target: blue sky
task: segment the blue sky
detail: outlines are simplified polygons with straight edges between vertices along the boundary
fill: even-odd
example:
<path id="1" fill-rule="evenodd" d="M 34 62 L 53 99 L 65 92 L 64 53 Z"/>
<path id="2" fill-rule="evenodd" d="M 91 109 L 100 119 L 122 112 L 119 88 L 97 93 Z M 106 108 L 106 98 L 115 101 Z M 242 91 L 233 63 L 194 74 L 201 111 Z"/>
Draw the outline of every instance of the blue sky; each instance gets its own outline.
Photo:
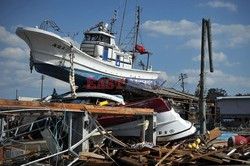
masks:
<path id="1" fill-rule="evenodd" d="M 179 79 L 180 73 L 185 73 L 189 76 L 185 81 L 185 89 L 193 94 L 199 81 L 200 65 L 200 52 L 201 22 L 202 18 L 210 18 L 212 22 L 212 29 L 214 60 L 215 72 L 210 74 L 207 67 L 206 88 L 222 88 L 226 90 L 230 96 L 239 93 L 250 93 L 250 24 L 249 14 L 250 8 L 250 1 L 246 0 L 236 1 L 238 0 L 202 0 L 204 1 L 192 0 L 187 1 L 179 0 L 171 0 L 139 1 L 128 0 L 123 37 L 123 39 L 134 24 L 135 10 L 136 3 L 141 6 L 142 10 L 140 32 L 141 42 L 153 54 L 151 58 L 151 64 L 154 70 L 158 70 L 163 71 L 162 78 L 167 80 L 166 87 L 175 88 L 181 90 Z M 100 21 L 109 22 L 113 14 L 115 9 L 118 10 L 118 19 L 115 25 L 115 32 L 119 33 L 125 0 L 76 0 L 72 1 L 58 0 L 53 1 L 49 0 L 40 1 L 28 0 L 1 0 L 0 5 L 0 73 L 1 77 L 0 86 L 0 98 L 15 98 L 16 88 L 21 96 L 26 96 L 39 97 L 40 93 L 41 75 L 34 70 L 30 75 L 29 66 L 29 49 L 25 43 L 15 35 L 15 29 L 19 26 L 39 26 L 44 19 L 55 21 L 58 26 L 65 32 L 71 32 L 71 37 L 74 32 L 81 32 L 73 38 L 77 44 L 81 43 L 83 37 L 82 32 Z M 54 87 L 60 93 L 70 90 L 68 84 L 46 76 L 44 84 L 44 95 L 50 95 Z"/>

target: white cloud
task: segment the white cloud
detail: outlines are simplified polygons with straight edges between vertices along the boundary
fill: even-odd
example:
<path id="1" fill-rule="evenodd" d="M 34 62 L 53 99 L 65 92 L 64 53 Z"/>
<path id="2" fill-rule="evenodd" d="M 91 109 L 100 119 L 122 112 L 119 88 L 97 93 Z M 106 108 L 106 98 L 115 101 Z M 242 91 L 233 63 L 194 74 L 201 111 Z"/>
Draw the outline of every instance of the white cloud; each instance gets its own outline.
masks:
<path id="1" fill-rule="evenodd" d="M 22 59 L 26 57 L 27 58 L 29 54 L 29 50 L 28 49 L 24 49 L 19 47 L 8 47 L 4 48 L 4 49 L 0 51 L 0 57 L 2 57 L 10 59 Z"/>
<path id="2" fill-rule="evenodd" d="M 6 27 L 0 26 L 0 42 L 8 45 L 11 46 L 27 47 L 24 41 L 21 39 L 16 35 L 7 31 L 5 28 Z"/>
<path id="3" fill-rule="evenodd" d="M 233 12 L 237 11 L 237 6 L 234 4 L 230 2 L 216 1 L 210 1 L 212 2 L 208 2 L 207 5 L 213 8 L 225 8 L 231 11 L 235 11 Z"/>
<path id="4" fill-rule="evenodd" d="M 147 21 L 142 24 L 142 29 L 160 34 L 172 36 L 178 36 L 193 35 L 197 35 L 197 31 L 200 31 L 199 25 L 190 21 L 184 19 L 178 22 L 167 20 L 153 21 L 149 20 Z"/>
<path id="5" fill-rule="evenodd" d="M 187 82 L 188 83 L 196 86 L 198 84 L 199 80 L 200 70 L 196 69 L 185 69 L 181 72 L 187 74 L 188 77 Z"/>
<path id="6" fill-rule="evenodd" d="M 158 37 L 169 36 L 176 36 L 187 37 L 183 39 L 187 39 L 183 45 L 185 47 L 189 47 L 197 49 L 200 49 L 201 43 L 201 26 L 194 22 L 183 19 L 184 20 L 178 21 L 165 20 L 153 21 L 149 20 L 145 22 L 142 24 L 142 28 L 148 32 L 150 36 Z M 212 23 L 212 44 L 214 48 L 223 47 L 239 47 L 250 42 L 250 25 L 236 24 L 225 25 L 216 23 Z"/>
<path id="7" fill-rule="evenodd" d="M 175 84 L 177 80 L 178 82 L 178 77 L 176 76 L 172 76 L 167 74 L 166 72 L 162 71 L 159 76 L 160 79 L 164 81 L 166 80 L 166 83 L 163 85 L 169 87 L 173 86 L 174 82 Z"/>
<path id="8" fill-rule="evenodd" d="M 1 61 L 0 64 L 1 68 L 6 70 L 9 71 L 10 71 L 11 68 L 12 70 L 15 69 L 15 70 L 26 69 L 26 68 L 29 69 L 28 65 L 22 62 L 15 60 L 3 60 L 5 61 Z M 6 74 L 6 71 L 5 72 Z"/>
<path id="9" fill-rule="evenodd" d="M 214 52 L 213 55 L 213 62 L 218 64 L 222 64 L 229 67 L 239 64 L 239 62 L 235 62 L 233 63 L 229 62 L 228 57 L 227 55 L 222 52 Z M 199 55 L 194 57 L 193 56 L 192 60 L 198 62 L 200 62 L 201 58 L 201 55 Z M 206 61 L 209 61 L 209 57 L 210 56 L 206 55 Z"/>
<path id="10" fill-rule="evenodd" d="M 250 78 L 248 77 L 236 76 L 231 74 L 225 73 L 224 72 L 220 70 L 216 70 L 212 73 L 210 73 L 207 69 L 206 74 L 206 85 L 209 87 L 230 87 L 232 90 L 232 88 L 241 86 L 246 87 L 250 87 Z M 188 75 L 188 83 L 192 84 L 196 86 L 198 83 L 200 79 L 200 70 L 198 69 L 186 69 L 182 71 Z"/>
<path id="11" fill-rule="evenodd" d="M 189 40 L 183 45 L 186 47 L 194 48 L 197 49 L 201 49 L 201 39 L 199 38 L 194 38 Z"/>
<path id="12" fill-rule="evenodd" d="M 178 77 L 168 75 L 166 72 L 162 71 L 159 76 L 160 79 L 170 81 L 171 82 L 176 81 L 176 78 Z"/>
<path id="13" fill-rule="evenodd" d="M 250 25 L 234 24 L 229 25 L 225 25 L 214 23 L 212 25 L 212 32 L 215 36 L 222 37 L 218 35 L 223 35 L 222 38 L 223 40 L 221 41 L 225 44 L 226 44 L 231 47 L 237 46 L 242 44 L 247 43 L 250 41 Z"/>
<path id="14" fill-rule="evenodd" d="M 193 48 L 199 50 L 201 49 L 201 38 L 193 38 L 189 40 L 185 43 L 182 45 L 185 47 Z M 212 42 L 212 46 L 213 48 L 217 48 L 221 45 L 218 43 L 221 43 L 217 40 L 213 40 Z M 206 46 L 207 48 L 207 43 Z"/>

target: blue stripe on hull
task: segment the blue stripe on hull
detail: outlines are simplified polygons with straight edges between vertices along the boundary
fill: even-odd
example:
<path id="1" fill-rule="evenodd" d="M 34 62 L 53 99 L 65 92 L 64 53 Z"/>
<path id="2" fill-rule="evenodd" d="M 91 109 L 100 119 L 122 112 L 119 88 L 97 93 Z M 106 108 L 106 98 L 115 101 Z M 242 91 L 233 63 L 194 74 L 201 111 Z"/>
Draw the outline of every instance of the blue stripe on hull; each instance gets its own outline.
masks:
<path id="1" fill-rule="evenodd" d="M 69 70 L 71 69 L 64 67 L 60 67 L 47 64 L 36 63 L 35 66 L 36 71 L 40 73 L 45 74 L 52 77 L 69 83 Z M 82 87 L 86 85 L 87 83 L 87 78 L 94 78 L 97 80 L 105 78 L 114 79 L 120 79 L 111 76 L 107 76 L 100 74 L 82 70 L 76 69 L 75 70 L 75 84 L 80 87 Z M 159 80 L 148 80 L 132 78 L 126 78 L 127 86 L 128 89 L 130 87 L 128 86 L 135 87 L 136 87 L 140 89 L 155 89 L 159 88 L 160 83 Z"/>
<path id="2" fill-rule="evenodd" d="M 40 64 L 35 64 L 35 68 L 37 72 L 50 76 L 69 83 L 69 68 L 61 67 L 46 64 L 42 64 L 38 63 Z M 86 71 L 79 70 L 75 69 L 75 82 L 77 86 L 81 87 L 87 84 L 87 78 L 91 77 L 96 79 L 97 80 L 104 77 L 102 75 Z"/>

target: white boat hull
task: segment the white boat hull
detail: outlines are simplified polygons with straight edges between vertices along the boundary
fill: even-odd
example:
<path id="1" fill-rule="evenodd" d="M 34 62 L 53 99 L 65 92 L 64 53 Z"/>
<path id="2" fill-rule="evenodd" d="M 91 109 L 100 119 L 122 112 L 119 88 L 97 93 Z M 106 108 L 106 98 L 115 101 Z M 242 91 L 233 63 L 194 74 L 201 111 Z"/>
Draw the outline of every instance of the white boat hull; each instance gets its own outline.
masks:
<path id="1" fill-rule="evenodd" d="M 187 137 L 196 133 L 196 129 L 190 122 L 185 120 L 181 118 L 179 114 L 175 112 L 173 108 L 169 111 L 164 112 L 160 113 L 157 113 L 157 118 L 156 131 L 155 129 L 156 134 L 156 138 L 157 142 L 162 142 L 171 141 Z M 121 124 L 113 126 L 108 128 L 108 130 L 112 130 L 113 135 L 118 136 L 132 136 L 136 137 L 140 136 L 142 128 L 143 123 L 142 120 L 138 120 L 130 122 Z"/>
<path id="2" fill-rule="evenodd" d="M 86 83 L 86 78 L 94 78 L 97 80 L 103 78 L 108 78 L 117 79 L 122 78 L 139 80 L 144 81 L 148 84 L 153 83 L 154 80 L 158 79 L 160 72 L 147 71 L 141 70 L 124 68 L 111 65 L 101 60 L 94 58 L 80 50 L 74 46 L 69 42 L 57 35 L 53 33 L 36 28 L 20 27 L 16 29 L 16 34 L 24 40 L 29 46 L 31 50 L 30 57 L 31 55 L 31 60 L 34 65 L 36 70 L 41 73 L 49 75 L 56 78 L 64 81 L 69 82 L 68 75 L 71 66 L 70 59 L 70 54 L 74 54 L 73 62 L 75 71 L 76 79 L 76 83 L 79 87 Z"/>

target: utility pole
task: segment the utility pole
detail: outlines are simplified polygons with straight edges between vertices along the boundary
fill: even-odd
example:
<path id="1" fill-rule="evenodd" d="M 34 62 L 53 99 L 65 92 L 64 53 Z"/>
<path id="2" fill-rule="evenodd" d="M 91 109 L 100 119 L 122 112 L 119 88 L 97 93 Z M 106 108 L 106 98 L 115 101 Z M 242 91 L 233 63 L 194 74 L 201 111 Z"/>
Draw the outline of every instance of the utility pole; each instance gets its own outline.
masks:
<path id="1" fill-rule="evenodd" d="M 184 79 L 188 78 L 187 74 L 185 74 L 181 73 L 179 77 L 179 81 L 180 79 L 181 81 L 182 92 L 185 92 L 185 86 Z"/>
<path id="2" fill-rule="evenodd" d="M 45 77 L 43 76 L 45 75 L 41 75 L 41 100 L 43 97 L 43 82 Z"/>
<path id="3" fill-rule="evenodd" d="M 210 72 L 212 72 L 214 71 L 213 67 L 212 54 L 212 50 L 211 31 L 211 24 L 210 20 L 207 20 L 203 18 L 202 21 L 202 30 L 201 49 L 201 61 L 200 72 L 201 70 L 200 77 L 200 86 L 199 103 L 200 129 L 200 134 L 203 135 L 206 133 L 206 106 L 205 89 L 205 50 L 206 38 L 206 34 L 207 32 L 208 42 L 208 47 L 210 63 Z"/>
<path id="4" fill-rule="evenodd" d="M 16 100 L 18 100 L 18 89 L 16 89 Z"/>

